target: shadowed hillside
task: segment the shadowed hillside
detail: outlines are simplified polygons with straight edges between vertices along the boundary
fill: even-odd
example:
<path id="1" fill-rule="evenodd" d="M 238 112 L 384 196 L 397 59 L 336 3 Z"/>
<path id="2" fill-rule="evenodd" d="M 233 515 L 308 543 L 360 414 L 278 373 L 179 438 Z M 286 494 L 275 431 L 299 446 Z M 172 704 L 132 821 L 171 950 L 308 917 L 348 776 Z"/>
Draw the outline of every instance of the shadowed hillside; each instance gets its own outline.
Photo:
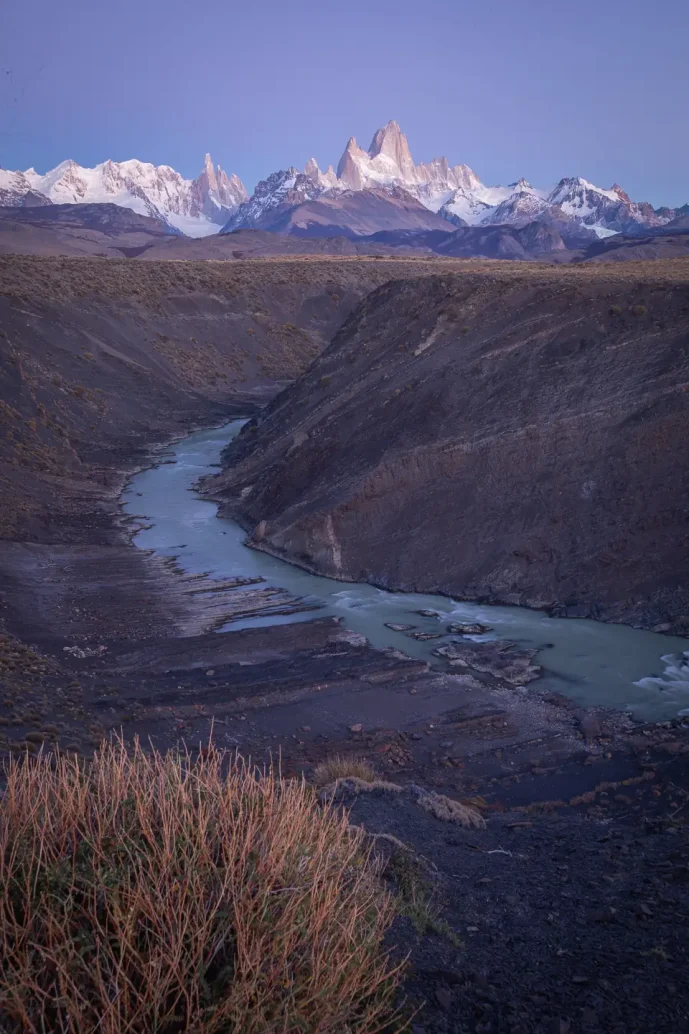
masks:
<path id="1" fill-rule="evenodd" d="M 79 540 L 84 530 L 76 511 L 99 509 L 92 499 L 108 479 L 108 469 L 122 454 L 135 452 L 154 437 L 166 437 L 200 423 L 217 422 L 262 403 L 281 385 L 304 372 L 363 294 L 392 277 L 424 271 L 424 263 L 385 262 L 183 263 L 93 259 L 13 258 L 0 258 L 0 490 L 3 496 L 0 537 Z"/>
<path id="2" fill-rule="evenodd" d="M 689 430 L 689 263 L 554 268 L 486 267 L 484 275 L 452 275 L 385 285 L 365 299 L 307 374 L 280 395 L 226 451 L 227 471 L 208 482 L 209 490 L 252 529 L 256 545 L 328 575 L 414 591 L 437 591 L 468 598 L 552 608 L 562 612 L 654 623 L 672 621 L 677 631 L 688 631 L 689 469 L 684 452 Z"/>

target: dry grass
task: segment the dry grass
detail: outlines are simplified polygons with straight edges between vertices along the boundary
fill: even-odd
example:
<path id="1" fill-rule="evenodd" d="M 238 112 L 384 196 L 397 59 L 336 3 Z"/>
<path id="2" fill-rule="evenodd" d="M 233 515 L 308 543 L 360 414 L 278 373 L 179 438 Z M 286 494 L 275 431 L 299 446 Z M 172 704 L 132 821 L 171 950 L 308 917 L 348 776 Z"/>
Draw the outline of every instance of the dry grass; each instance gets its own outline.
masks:
<path id="1" fill-rule="evenodd" d="M 417 802 L 425 810 L 429 812 L 442 821 L 452 822 L 467 827 L 484 828 L 486 824 L 484 819 L 478 810 L 474 808 L 451 799 L 444 795 L 431 791 L 418 796 Z"/>
<path id="2" fill-rule="evenodd" d="M 317 805 L 313 791 L 303 783 L 285 782 L 272 771 L 262 774 L 210 747 L 198 761 L 176 754 L 145 754 L 137 745 L 131 754 L 118 742 L 105 746 L 90 765 L 62 755 L 10 762 L 0 813 L 0 1022 L 6 1032 L 68 1032 L 72 1034 L 210 1034 L 214 1032 L 328 1034 L 372 1034 L 383 1029 L 390 1017 L 401 970 L 391 968 L 381 941 L 394 916 L 391 898 L 382 890 L 362 831 L 349 827 L 347 815 Z"/>
<path id="3" fill-rule="evenodd" d="M 352 756 L 334 755 L 319 763 L 314 770 L 314 780 L 316 785 L 320 787 L 333 783 L 340 779 L 352 777 L 371 783 L 376 780 L 376 773 L 370 762 L 358 756 Z"/>
<path id="4" fill-rule="evenodd" d="M 338 800 L 350 797 L 355 797 L 363 793 L 383 792 L 388 793 L 401 793 L 404 789 L 400 785 L 384 780 L 376 779 L 370 781 L 351 776 L 338 779 L 326 785 L 320 790 L 319 799 L 324 802 Z"/>
<path id="5" fill-rule="evenodd" d="M 478 281 L 541 283 L 545 285 L 581 286 L 591 282 L 632 285 L 686 283 L 689 279 L 689 258 L 664 259 L 635 262 L 555 265 L 533 262 L 507 262 L 500 260 L 402 256 L 389 256 L 384 258 L 313 255 L 281 256 L 243 261 L 195 260 L 155 260 L 140 262 L 132 259 L 75 257 L 10 256 L 0 256 L 0 295 L 60 300 L 91 295 L 121 299 L 131 297 L 141 302 L 157 302 L 164 298 L 198 292 L 228 296 L 253 288 L 269 286 L 278 290 L 284 285 L 300 283 L 312 285 L 317 281 L 341 292 L 361 280 L 373 287 L 391 280 L 437 274 L 474 275 Z"/>

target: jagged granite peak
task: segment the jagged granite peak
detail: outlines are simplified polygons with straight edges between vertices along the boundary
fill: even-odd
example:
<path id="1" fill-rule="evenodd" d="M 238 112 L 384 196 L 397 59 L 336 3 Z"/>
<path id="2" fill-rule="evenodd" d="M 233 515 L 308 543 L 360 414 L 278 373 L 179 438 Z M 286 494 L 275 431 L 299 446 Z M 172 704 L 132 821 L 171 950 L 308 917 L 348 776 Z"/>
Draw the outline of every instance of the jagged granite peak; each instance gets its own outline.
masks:
<path id="1" fill-rule="evenodd" d="M 322 172 L 315 158 L 310 158 L 304 169 L 304 175 L 308 176 L 317 186 L 321 187 L 325 190 L 336 188 L 338 185 L 338 178 L 331 164 L 325 172 Z"/>
<path id="2" fill-rule="evenodd" d="M 374 134 L 369 150 L 369 155 L 373 159 L 381 155 L 391 160 L 399 170 L 403 180 L 414 181 L 416 169 L 413 161 L 406 136 L 401 129 L 397 121 L 392 120 Z"/>
<path id="3" fill-rule="evenodd" d="M 210 153 L 206 153 L 204 161 L 204 169 L 199 178 L 205 177 L 209 192 L 213 192 L 217 193 L 218 186 L 217 179 Z"/>
<path id="4" fill-rule="evenodd" d="M 352 136 L 349 140 L 337 168 L 337 176 L 345 188 L 359 190 L 365 187 L 365 178 L 362 172 L 361 163 L 370 160 L 369 154 L 358 146 L 356 139 Z"/>
<path id="5" fill-rule="evenodd" d="M 204 169 L 193 183 L 192 190 L 196 207 L 193 214 L 201 214 L 215 224 L 216 232 L 248 197 L 242 181 L 234 174 L 229 178 L 220 166 L 214 167 L 210 154 L 205 155 Z"/>

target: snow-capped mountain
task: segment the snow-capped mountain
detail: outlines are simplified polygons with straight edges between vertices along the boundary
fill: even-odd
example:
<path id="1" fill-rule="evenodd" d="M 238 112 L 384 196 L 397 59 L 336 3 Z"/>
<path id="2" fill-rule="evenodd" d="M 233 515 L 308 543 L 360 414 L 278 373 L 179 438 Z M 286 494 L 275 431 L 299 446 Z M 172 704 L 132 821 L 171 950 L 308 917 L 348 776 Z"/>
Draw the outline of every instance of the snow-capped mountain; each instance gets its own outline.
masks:
<path id="1" fill-rule="evenodd" d="M 361 149 L 354 137 L 349 139 L 335 173 L 331 165 L 324 174 L 314 159 L 310 159 L 300 177 L 294 168 L 275 173 L 259 184 L 253 197 L 236 211 L 226 229 L 266 226 L 268 211 L 286 208 L 290 203 L 284 183 L 308 179 L 319 196 L 327 201 L 344 192 L 377 191 L 376 204 L 380 207 L 381 191 L 401 188 L 423 206 L 456 226 L 508 225 L 521 228 L 535 221 L 562 228 L 570 225 L 573 236 L 586 239 L 585 229 L 601 238 L 618 232 L 637 232 L 643 228 L 663 225 L 675 218 L 675 211 L 668 209 L 655 211 L 648 203 L 634 203 L 616 184 L 609 190 L 599 188 L 581 177 L 564 178 L 553 188 L 540 189 L 521 179 L 507 186 L 487 186 L 467 164 L 451 166 L 444 156 L 418 165 L 413 160 L 406 137 L 397 122 L 392 121 L 376 132 L 368 150 Z M 294 205 L 302 204 L 305 198 L 295 196 Z M 316 199 L 309 186 L 309 200 Z"/>
<path id="2" fill-rule="evenodd" d="M 108 160 L 92 168 L 85 168 L 68 159 L 46 174 L 40 176 L 33 168 L 23 172 L 11 172 L 0 168 L 0 205 L 106 203 L 114 204 L 163 221 L 193 238 L 216 233 L 248 195 L 237 175 L 228 176 L 220 167 L 214 168 L 210 156 L 206 155 L 204 170 L 195 181 L 186 179 L 169 166 L 158 166 L 133 160 L 118 163 Z"/>
<path id="3" fill-rule="evenodd" d="M 313 200 L 329 189 L 318 181 L 323 175 L 317 165 L 310 172 L 300 173 L 293 167 L 275 172 L 265 180 L 259 182 L 253 195 L 242 203 L 231 217 L 224 228 L 225 233 L 240 228 L 262 228 L 283 212 L 292 209 L 306 201 Z"/>
<path id="4" fill-rule="evenodd" d="M 294 166 L 278 171 L 259 183 L 250 199 L 239 177 L 229 176 L 206 155 L 204 169 L 195 180 L 184 179 L 175 169 L 132 160 L 120 163 L 107 161 L 89 170 L 68 160 L 42 176 L 32 169 L 20 173 L 0 169 L 0 206 L 31 206 L 55 203 L 111 203 L 160 220 L 193 238 L 247 227 L 281 232 L 322 235 L 329 229 L 356 233 L 355 227 L 387 229 L 437 228 L 436 215 L 456 227 L 509 226 L 520 229 L 534 222 L 552 227 L 574 239 L 586 239 L 588 232 L 603 237 L 616 233 L 639 233 L 648 228 L 662 227 L 685 214 L 683 209 L 652 208 L 650 204 L 633 202 L 617 184 L 605 190 L 580 177 L 562 178 L 556 186 L 540 189 L 521 179 L 506 186 L 487 186 L 467 164 L 451 165 L 445 157 L 415 164 L 406 137 L 397 122 L 391 121 L 376 132 L 367 151 L 351 137 L 335 170 L 332 165 L 324 172 L 312 157 L 300 173 Z"/>
<path id="5" fill-rule="evenodd" d="M 663 225 L 670 220 L 659 216 L 648 203 L 634 203 L 624 191 L 616 184 L 609 190 L 602 189 L 580 177 L 562 179 L 548 197 L 549 204 L 557 206 L 567 215 L 579 222 L 595 227 L 602 227 L 615 232 L 633 232 L 640 227 L 650 227 Z"/>

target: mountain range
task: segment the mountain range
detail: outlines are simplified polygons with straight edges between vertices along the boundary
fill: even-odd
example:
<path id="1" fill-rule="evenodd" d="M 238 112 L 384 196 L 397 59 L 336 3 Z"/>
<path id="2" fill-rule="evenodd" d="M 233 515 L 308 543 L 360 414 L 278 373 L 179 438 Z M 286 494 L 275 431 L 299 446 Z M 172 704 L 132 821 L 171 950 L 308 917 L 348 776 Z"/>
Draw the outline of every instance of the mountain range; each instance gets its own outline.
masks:
<path id="1" fill-rule="evenodd" d="M 208 154 L 200 176 L 190 181 L 171 168 L 133 160 L 120 163 L 108 160 L 88 170 L 70 159 L 42 176 L 32 169 L 23 172 L 0 169 L 0 206 L 24 207 L 54 204 L 115 204 L 161 221 L 177 232 L 193 237 L 251 229 L 308 237 L 367 236 L 383 231 L 432 231 L 450 228 L 506 226 L 553 238 L 555 247 L 580 247 L 617 233 L 633 235 L 676 225 L 689 215 L 689 207 L 654 209 L 648 202 L 634 202 L 617 183 L 605 190 L 579 176 L 562 178 L 556 185 L 541 190 L 522 178 L 506 186 L 486 186 L 468 165 L 451 166 L 445 157 L 415 164 L 406 137 L 397 122 L 392 121 L 376 132 L 367 151 L 351 137 L 337 166 L 322 171 L 312 158 L 301 172 L 293 167 L 277 171 L 258 183 L 251 198 L 240 179 L 215 166 Z"/>
<path id="2" fill-rule="evenodd" d="M 109 159 L 89 170 L 68 159 L 46 174 L 40 175 L 32 168 L 21 173 L 0 169 L 0 207 L 30 207 L 54 204 L 114 204 L 131 210 L 140 215 L 151 217 L 188 236 L 197 237 L 217 233 L 248 195 L 240 179 L 235 174 L 228 176 L 220 166 L 215 167 L 207 153 L 203 170 L 196 179 L 188 180 L 169 166 L 158 166 L 133 160 L 118 163 Z"/>

